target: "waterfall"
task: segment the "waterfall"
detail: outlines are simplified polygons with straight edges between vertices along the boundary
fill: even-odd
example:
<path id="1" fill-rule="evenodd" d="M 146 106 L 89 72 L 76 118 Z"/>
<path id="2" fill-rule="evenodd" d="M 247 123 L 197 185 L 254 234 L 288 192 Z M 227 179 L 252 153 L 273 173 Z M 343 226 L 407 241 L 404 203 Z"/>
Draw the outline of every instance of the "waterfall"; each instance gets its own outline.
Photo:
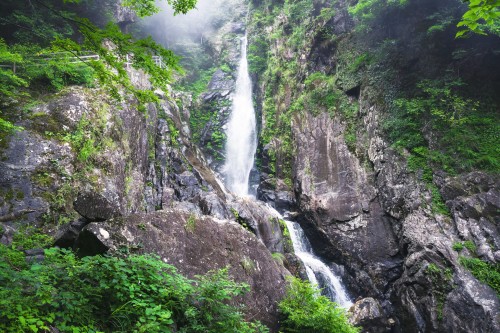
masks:
<path id="1" fill-rule="evenodd" d="M 232 108 L 226 131 L 226 159 L 223 171 L 225 178 L 225 183 L 229 190 L 240 196 L 244 196 L 248 195 L 249 180 L 250 172 L 254 163 L 254 156 L 257 144 L 256 131 L 256 121 L 252 98 L 252 83 L 248 72 L 247 51 L 247 36 L 241 38 L 241 57 L 238 68 L 235 93 L 232 100 Z"/>
<path id="2" fill-rule="evenodd" d="M 249 196 L 249 176 L 254 163 L 254 156 L 257 144 L 256 131 L 256 121 L 252 98 L 252 83 L 248 72 L 247 51 L 247 40 L 246 36 L 241 39 L 241 57 L 238 68 L 235 93 L 233 97 L 231 114 L 226 129 L 226 159 L 223 171 L 227 188 L 234 193 L 240 196 Z M 352 304 L 338 277 L 313 253 L 311 246 L 300 226 L 296 223 L 289 221 L 285 221 L 290 233 L 295 253 L 304 264 L 310 282 L 320 287 L 329 298 L 345 308 L 349 308 Z M 278 217 L 283 218 L 277 211 L 269 207 Z"/>
<path id="3" fill-rule="evenodd" d="M 285 220 L 285 222 L 289 231 L 295 253 L 297 256 L 304 264 L 308 278 L 312 284 L 318 285 L 329 298 L 345 308 L 349 308 L 352 304 L 347 294 L 338 277 L 334 275 L 332 271 L 317 257 L 313 253 L 312 248 L 302 229 L 298 223 Z"/>

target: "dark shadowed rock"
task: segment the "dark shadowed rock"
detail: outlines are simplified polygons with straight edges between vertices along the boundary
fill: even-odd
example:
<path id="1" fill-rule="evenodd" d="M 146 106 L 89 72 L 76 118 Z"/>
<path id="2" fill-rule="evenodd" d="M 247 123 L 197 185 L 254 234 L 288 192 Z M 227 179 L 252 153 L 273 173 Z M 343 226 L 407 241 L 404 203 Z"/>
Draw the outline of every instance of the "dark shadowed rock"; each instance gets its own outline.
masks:
<path id="1" fill-rule="evenodd" d="M 73 205 L 75 210 L 82 216 L 89 221 L 103 221 L 107 220 L 111 218 L 120 216 L 121 214 L 118 207 L 114 203 L 110 201 L 99 193 L 91 192 L 86 192 L 82 193 L 79 193 Z"/>
<path id="2" fill-rule="evenodd" d="M 283 297 L 285 288 L 285 277 L 289 274 L 287 270 L 276 262 L 266 248 L 254 235 L 235 223 L 227 220 L 220 220 L 206 216 L 201 217 L 179 210 L 166 210 L 147 214 L 140 214 L 117 218 L 101 223 L 92 223 L 85 227 L 77 241 L 77 249 L 81 255 L 101 253 L 107 250 L 114 253 L 126 252 L 147 253 L 155 253 L 165 261 L 177 267 L 181 273 L 190 277 L 199 274 L 204 274 L 211 270 L 229 267 L 230 273 L 236 281 L 248 283 L 252 291 L 243 297 L 242 301 L 246 306 L 245 312 L 248 318 L 257 319 L 268 325 L 275 326 L 278 318 L 276 304 Z"/>
<path id="3" fill-rule="evenodd" d="M 84 218 L 81 218 L 77 220 L 69 223 L 60 227 L 57 233 L 54 238 L 54 245 L 63 248 L 72 248 L 81 230 L 90 222 Z"/>

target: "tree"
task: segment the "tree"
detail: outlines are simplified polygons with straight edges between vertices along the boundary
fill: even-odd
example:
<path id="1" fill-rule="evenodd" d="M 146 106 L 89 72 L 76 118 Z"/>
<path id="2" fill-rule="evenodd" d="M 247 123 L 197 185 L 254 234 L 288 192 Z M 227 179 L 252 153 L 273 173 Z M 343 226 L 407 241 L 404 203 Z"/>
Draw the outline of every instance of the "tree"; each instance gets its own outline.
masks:
<path id="1" fill-rule="evenodd" d="M 500 36 L 500 0 L 468 0 L 468 9 L 464 14 L 461 21 L 456 26 L 462 29 L 458 31 L 456 35 L 457 38 L 466 36 L 469 32 L 485 35 L 489 32 Z"/>
<path id="2" fill-rule="evenodd" d="M 64 80 L 64 76 L 71 76 L 77 71 L 84 74 L 85 80 L 89 79 L 89 71 L 111 95 L 118 99 L 122 97 L 122 91 L 138 99 L 138 109 L 145 110 L 145 103 L 155 102 L 159 99 L 154 92 L 157 88 L 165 91 L 173 73 L 182 71 L 178 64 L 178 58 L 170 51 L 165 49 L 150 38 L 134 39 L 132 35 L 123 33 L 116 23 L 109 23 L 104 26 L 98 26 L 94 21 L 101 21 L 108 15 L 102 10 L 107 2 L 91 0 L 57 0 L 53 1 L 39 0 L 6 0 L 0 3 L 1 17 L 0 42 L 0 60 L 2 64 L 16 63 L 25 67 L 16 72 L 10 67 L 0 67 L 0 101 L 4 106 L 13 104 L 17 99 L 12 97 L 27 96 L 29 85 L 43 76 L 56 90 L 68 83 L 81 83 Z M 160 11 L 154 0 L 122 0 L 121 4 L 132 9 L 140 16 L 147 16 Z M 150 78 L 152 87 L 148 89 L 140 89 L 133 85 L 125 68 L 132 68 L 145 72 Z M 185 13 L 196 6 L 197 0 L 165 0 L 174 10 L 174 14 Z M 99 55 L 99 61 L 83 61 L 78 67 L 73 65 L 63 66 L 81 57 L 81 50 Z M 0 118 L 0 131 L 5 132 L 16 128 L 5 119 Z M 45 54 L 60 54 L 61 61 L 49 61 L 39 56 Z M 163 60 L 160 67 L 154 57 L 159 57 Z M 88 69 L 82 70 L 82 65 Z"/>

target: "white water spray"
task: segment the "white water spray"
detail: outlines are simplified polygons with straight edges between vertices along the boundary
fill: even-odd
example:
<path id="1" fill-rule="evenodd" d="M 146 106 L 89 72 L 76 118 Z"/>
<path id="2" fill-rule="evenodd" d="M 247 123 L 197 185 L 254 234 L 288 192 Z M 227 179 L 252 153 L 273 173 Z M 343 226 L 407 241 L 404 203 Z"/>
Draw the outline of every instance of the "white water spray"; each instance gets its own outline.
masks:
<path id="1" fill-rule="evenodd" d="M 341 306 L 348 309 L 352 304 L 347 294 L 338 277 L 334 275 L 332 271 L 317 257 L 313 253 L 311 246 L 302 229 L 298 223 L 285 220 L 291 238 L 295 253 L 304 264 L 309 281 L 314 284 L 323 289 L 327 296 L 336 302 Z"/>
<path id="2" fill-rule="evenodd" d="M 226 134 L 227 138 L 226 145 L 226 159 L 223 171 L 227 188 L 239 196 L 247 196 L 249 187 L 249 176 L 254 163 L 254 156 L 257 144 L 256 131 L 256 121 L 252 98 L 252 83 L 248 72 L 247 51 L 247 40 L 246 36 L 241 39 L 241 58 L 239 64 L 236 83 L 236 90 L 233 98 L 231 115 L 227 125 Z M 304 264 L 310 282 L 322 288 L 329 298 L 335 301 L 342 307 L 349 308 L 352 304 L 338 277 L 317 257 L 313 253 L 311 246 L 300 226 L 295 222 L 285 221 L 289 230 L 295 253 Z M 278 217 L 283 218 L 277 211 L 270 207 Z"/>
<path id="3" fill-rule="evenodd" d="M 229 190 L 240 196 L 247 196 L 248 192 L 250 172 L 254 163 L 254 156 L 257 144 L 256 140 L 256 121 L 252 98 L 252 83 L 248 72 L 247 51 L 247 40 L 246 36 L 241 39 L 241 57 L 238 68 L 236 84 L 236 90 L 232 102 L 232 109 L 226 132 L 227 139 L 226 144 L 226 159 L 223 171 L 225 178 L 225 183 Z"/>

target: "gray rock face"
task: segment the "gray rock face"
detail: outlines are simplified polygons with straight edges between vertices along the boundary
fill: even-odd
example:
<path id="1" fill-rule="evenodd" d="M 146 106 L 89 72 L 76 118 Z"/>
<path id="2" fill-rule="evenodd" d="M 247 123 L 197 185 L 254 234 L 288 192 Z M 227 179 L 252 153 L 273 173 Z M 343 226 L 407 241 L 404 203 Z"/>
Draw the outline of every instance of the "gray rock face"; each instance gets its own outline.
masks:
<path id="1" fill-rule="evenodd" d="M 452 250 L 453 242 L 471 240 L 477 245 L 477 253 L 482 259 L 494 263 L 498 261 L 498 209 L 500 202 L 499 179 L 477 172 L 455 178 L 437 174 L 436 181 L 451 212 L 451 218 L 434 214 L 430 207 L 430 194 L 405 167 L 405 161 L 391 150 L 381 137 L 377 125 L 378 110 L 361 99 L 361 115 L 366 128 L 365 142 L 373 170 L 363 166 L 344 144 L 342 124 L 325 114 L 317 117 L 305 115 L 298 119 L 293 127 L 297 150 L 294 166 L 294 189 L 300 212 L 299 219 L 318 254 L 345 265 L 347 273 L 344 280 L 355 294 L 373 297 L 380 302 L 380 307 L 373 307 L 385 317 L 394 316 L 395 322 L 366 322 L 369 332 L 388 331 L 393 328 L 397 332 L 495 332 L 500 330 L 499 301 L 494 291 L 478 281 L 458 263 L 458 254 Z M 367 318 L 374 313 L 370 305 Z"/>
<path id="2" fill-rule="evenodd" d="M 355 303 L 349 310 L 350 317 L 349 320 L 353 325 L 358 326 L 365 327 L 369 327 L 369 329 L 364 331 L 374 333 L 378 332 L 382 333 L 391 331 L 391 326 L 395 323 L 393 319 L 388 320 L 385 316 L 384 312 L 381 306 L 378 301 L 372 298 L 365 298 L 357 301 Z"/>
<path id="3" fill-rule="evenodd" d="M 199 216 L 180 210 L 166 210 L 153 213 L 133 215 L 103 222 L 89 224 L 80 235 L 77 244 L 78 251 L 83 255 L 102 253 L 106 251 L 113 253 L 128 251 L 138 253 L 156 253 L 165 261 L 177 267 L 181 273 L 191 277 L 197 274 L 204 274 L 211 270 L 229 267 L 231 276 L 237 281 L 248 283 L 252 291 L 240 299 L 246 306 L 245 313 L 248 318 L 258 319 L 276 329 L 277 319 L 276 303 L 284 296 L 285 281 L 288 271 L 274 260 L 267 249 L 254 235 L 235 223 L 227 220 L 220 220 L 206 216 Z"/>
<path id="4" fill-rule="evenodd" d="M 370 181 L 373 177 L 360 164 L 356 157 L 348 150 L 343 138 L 343 127 L 338 121 L 325 114 L 315 117 L 307 114 L 294 125 L 294 137 L 297 143 L 297 151 L 294 167 L 294 188 L 301 215 L 297 218 L 303 226 L 318 254 L 338 262 L 347 262 L 356 281 L 362 281 L 361 285 L 353 282 L 352 286 L 366 295 L 380 297 L 389 286 L 389 282 L 401 273 L 400 265 L 402 261 L 396 237 L 392 228 L 393 221 L 383 211 L 374 187 Z"/>
<path id="5" fill-rule="evenodd" d="M 94 197 L 78 200 L 77 206 L 83 214 L 97 220 L 108 218 L 117 214 L 127 214 L 142 209 L 144 183 L 148 164 L 148 133 L 150 128 L 149 121 L 156 121 L 156 110 L 151 108 L 148 121 L 131 105 L 118 103 L 105 97 L 100 89 L 88 89 L 77 87 L 72 87 L 64 90 L 55 96 L 49 103 L 37 105 L 20 123 L 25 129 L 11 136 L 7 147 L 2 150 L 3 159 L 0 164 L 0 215 L 15 214 L 27 210 L 32 212 L 16 217 L 17 221 L 31 222 L 40 220 L 41 216 L 45 214 L 50 217 L 50 222 L 61 223 L 76 219 L 77 215 L 72 206 L 78 192 L 95 193 Z M 99 212 L 93 210 L 98 206 L 106 210 Z"/>
<path id="6" fill-rule="evenodd" d="M 85 193 L 79 193 L 73 205 L 75 210 L 82 216 L 89 221 L 93 222 L 100 221 L 104 221 L 121 215 L 118 208 L 111 202 L 103 196 L 93 192 L 89 192 Z"/>
<path id="7" fill-rule="evenodd" d="M 275 252 L 284 253 L 283 238 L 282 232 L 280 228 L 279 222 L 272 212 L 261 202 L 245 199 L 239 199 L 230 203 L 231 209 L 237 216 L 236 220 L 241 224 L 248 227 L 265 245 L 271 252 Z"/>

